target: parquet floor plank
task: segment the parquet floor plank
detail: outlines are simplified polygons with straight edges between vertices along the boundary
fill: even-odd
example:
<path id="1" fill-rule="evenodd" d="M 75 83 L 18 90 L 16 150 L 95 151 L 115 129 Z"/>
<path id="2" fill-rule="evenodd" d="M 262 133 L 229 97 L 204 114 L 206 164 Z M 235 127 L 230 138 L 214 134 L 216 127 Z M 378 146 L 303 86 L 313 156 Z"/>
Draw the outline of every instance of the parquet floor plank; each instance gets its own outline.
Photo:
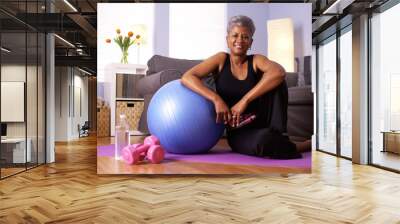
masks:
<path id="1" fill-rule="evenodd" d="M 56 147 L 56 163 L 42 166 L 0 181 L 0 223 L 146 223 L 359 223 L 400 223 L 400 175 L 372 167 L 353 164 L 349 161 L 318 152 L 313 152 L 313 174 L 226 175 L 116 175 L 96 175 L 96 144 L 110 144 L 110 139 L 103 139 L 97 142 L 94 136 L 67 143 L 58 143 Z"/>

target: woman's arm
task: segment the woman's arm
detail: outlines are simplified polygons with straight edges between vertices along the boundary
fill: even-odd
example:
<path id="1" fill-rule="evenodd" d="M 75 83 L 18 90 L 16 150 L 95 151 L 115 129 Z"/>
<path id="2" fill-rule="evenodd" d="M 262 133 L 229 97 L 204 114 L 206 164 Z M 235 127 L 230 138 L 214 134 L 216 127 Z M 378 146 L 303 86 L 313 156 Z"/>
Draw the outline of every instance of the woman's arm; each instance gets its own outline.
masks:
<path id="1" fill-rule="evenodd" d="M 262 77 L 255 87 L 252 89 L 243 97 L 245 101 L 250 102 L 267 92 L 275 88 L 283 82 L 285 78 L 286 73 L 282 66 L 275 62 L 270 60 L 266 57 L 262 55 L 254 55 L 254 61 L 255 71 L 262 73 Z"/>
<path id="2" fill-rule="evenodd" d="M 254 55 L 253 64 L 254 62 L 254 70 L 263 74 L 259 82 L 236 104 L 232 107 L 231 111 L 234 116 L 234 122 L 233 120 L 234 125 L 238 125 L 240 120 L 240 116 L 244 111 L 249 103 L 258 97 L 271 90 L 275 88 L 283 82 L 285 78 L 285 71 L 282 66 L 277 63 L 270 60 L 266 57 L 262 55 Z"/>
<path id="3" fill-rule="evenodd" d="M 214 103 L 216 111 L 216 116 L 217 114 L 216 121 L 219 122 L 224 121 L 226 124 L 230 119 L 231 117 L 229 109 L 225 103 L 219 95 L 205 86 L 201 80 L 203 78 L 215 71 L 219 71 L 225 60 L 227 54 L 220 52 L 203 61 L 203 62 L 195 66 L 189 70 L 185 73 L 183 75 L 181 79 L 181 83 L 195 92 L 203 96 Z"/>
<path id="4" fill-rule="evenodd" d="M 220 65 L 221 59 L 225 56 L 222 52 L 214 55 L 195 66 L 184 73 L 181 79 L 181 83 L 195 92 L 203 96 L 209 100 L 213 102 L 219 97 L 216 93 L 208 88 L 202 83 L 201 79 L 205 77 L 214 71 L 218 70 Z"/>

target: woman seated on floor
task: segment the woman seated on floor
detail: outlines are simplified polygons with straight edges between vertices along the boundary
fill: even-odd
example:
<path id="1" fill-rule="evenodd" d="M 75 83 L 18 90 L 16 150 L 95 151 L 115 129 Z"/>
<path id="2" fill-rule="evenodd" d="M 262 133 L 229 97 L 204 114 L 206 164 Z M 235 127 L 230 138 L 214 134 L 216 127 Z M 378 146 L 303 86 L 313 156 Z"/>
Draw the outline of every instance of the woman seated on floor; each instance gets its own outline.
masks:
<path id="1" fill-rule="evenodd" d="M 226 41 L 231 53 L 220 52 L 210 57 L 186 72 L 181 79 L 184 85 L 208 99 L 214 103 L 218 122 L 223 122 L 228 126 L 233 127 L 227 129 L 227 141 L 234 152 L 262 157 L 267 156 L 277 159 L 288 159 L 301 158 L 301 152 L 312 149 L 310 140 L 296 144 L 290 141 L 286 134 L 287 122 L 288 92 L 285 80 L 285 71 L 280 65 L 259 54 L 247 55 L 253 41 L 252 37 L 255 31 L 254 23 L 248 16 L 233 16 L 228 23 Z M 216 85 L 216 92 L 209 89 L 202 83 L 200 79 L 213 72 Z M 256 115 L 255 120 L 248 125 L 234 129 L 238 126 L 242 115 L 251 113 Z"/>

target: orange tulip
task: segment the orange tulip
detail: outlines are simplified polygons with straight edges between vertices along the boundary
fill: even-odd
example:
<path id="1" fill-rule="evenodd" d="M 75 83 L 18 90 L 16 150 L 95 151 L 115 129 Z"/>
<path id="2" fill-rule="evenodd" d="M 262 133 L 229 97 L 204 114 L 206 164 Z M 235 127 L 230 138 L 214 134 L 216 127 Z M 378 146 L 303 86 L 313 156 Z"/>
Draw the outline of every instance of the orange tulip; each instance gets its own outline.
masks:
<path id="1" fill-rule="evenodd" d="M 121 33 L 120 29 L 116 29 L 117 34 L 120 34 Z"/>
<path id="2" fill-rule="evenodd" d="M 106 39 L 106 43 L 111 43 L 111 39 Z"/>
<path id="3" fill-rule="evenodd" d="M 141 36 L 140 35 L 136 35 L 136 39 L 139 39 Z"/>
<path id="4" fill-rule="evenodd" d="M 131 31 L 129 31 L 128 34 L 129 37 L 132 37 L 133 36 L 133 32 Z"/>

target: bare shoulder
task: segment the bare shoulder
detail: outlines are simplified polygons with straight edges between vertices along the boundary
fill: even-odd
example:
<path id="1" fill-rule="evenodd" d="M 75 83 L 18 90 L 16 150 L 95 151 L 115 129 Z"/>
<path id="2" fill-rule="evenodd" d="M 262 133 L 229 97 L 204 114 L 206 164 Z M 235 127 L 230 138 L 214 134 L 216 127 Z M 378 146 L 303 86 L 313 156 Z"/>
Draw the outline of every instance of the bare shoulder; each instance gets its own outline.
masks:
<path id="1" fill-rule="evenodd" d="M 256 63 L 269 63 L 271 62 L 266 56 L 259 54 L 254 54 L 253 61 Z"/>
<path id="2" fill-rule="evenodd" d="M 225 52 L 217 52 L 219 53 L 215 54 L 215 56 L 217 59 L 219 63 L 223 63 L 225 60 L 227 56 L 227 53 Z"/>
<path id="3" fill-rule="evenodd" d="M 187 71 L 184 75 L 184 77 L 186 73 L 189 73 L 198 77 L 198 78 L 202 78 L 205 77 L 211 73 L 213 73 L 217 70 L 221 71 L 221 63 L 223 67 L 223 64 L 226 57 L 225 53 L 221 52 L 220 52 L 216 54 L 215 54 L 208 58 L 204 60 Z"/>
<path id="4" fill-rule="evenodd" d="M 264 71 L 268 70 L 272 68 L 281 69 L 283 68 L 277 63 L 269 59 L 265 56 L 260 54 L 256 54 L 254 55 L 253 64 L 255 71 L 259 71 L 260 70 L 266 72 Z"/>
<path id="5" fill-rule="evenodd" d="M 211 57 L 214 63 L 216 63 L 218 66 L 218 72 L 221 72 L 222 69 L 227 56 L 227 53 L 225 52 L 218 52 L 218 53 Z"/>
<path id="6" fill-rule="evenodd" d="M 265 56 L 260 54 L 254 54 L 253 59 L 253 67 L 254 71 L 258 72 L 259 70 L 264 71 L 266 67 L 268 67 L 271 61 Z"/>

